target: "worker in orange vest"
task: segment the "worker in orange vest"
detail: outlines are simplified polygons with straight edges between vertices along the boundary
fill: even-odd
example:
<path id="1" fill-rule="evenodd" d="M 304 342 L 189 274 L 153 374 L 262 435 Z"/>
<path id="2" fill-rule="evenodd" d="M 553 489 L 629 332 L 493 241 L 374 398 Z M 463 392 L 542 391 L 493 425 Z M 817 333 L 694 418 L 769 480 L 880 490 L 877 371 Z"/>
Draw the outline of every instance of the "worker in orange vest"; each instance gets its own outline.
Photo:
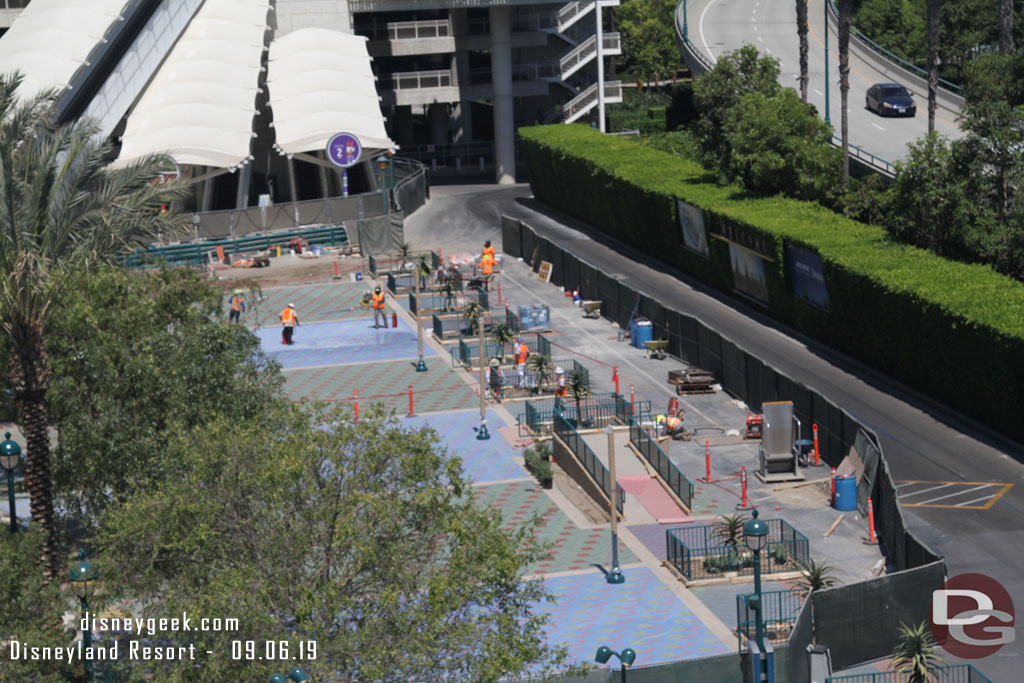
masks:
<path id="1" fill-rule="evenodd" d="M 482 257 L 485 257 L 489 255 L 493 258 L 495 257 L 495 248 L 491 244 L 491 240 L 486 240 L 482 252 Z"/>
<path id="2" fill-rule="evenodd" d="M 283 328 L 283 333 L 282 344 L 289 345 L 293 345 L 293 330 L 299 323 L 294 307 L 294 303 L 289 303 L 287 307 L 282 311 L 280 316 Z"/>
<path id="3" fill-rule="evenodd" d="M 523 342 L 522 338 L 517 338 L 514 349 L 516 362 L 517 376 L 516 386 L 520 388 L 526 388 L 526 379 L 525 374 L 526 366 L 526 362 L 529 355 L 529 347 Z"/>
<path id="4" fill-rule="evenodd" d="M 492 277 L 493 269 L 496 264 L 496 260 L 494 259 L 493 255 L 485 253 L 480 263 L 481 272 L 483 276 L 483 280 L 485 291 L 489 291 L 489 283 Z"/>
<path id="5" fill-rule="evenodd" d="M 371 298 L 374 315 L 374 328 L 378 330 L 378 317 L 382 320 L 384 329 L 388 329 L 388 324 L 384 309 L 385 307 L 385 296 L 379 284 L 377 285 Z"/>
<path id="6" fill-rule="evenodd" d="M 556 388 L 555 395 L 558 397 L 563 397 L 567 396 L 568 392 L 566 376 L 564 369 L 560 367 L 556 367 L 555 372 L 555 378 Z"/>
<path id="7" fill-rule="evenodd" d="M 245 299 L 241 289 L 235 289 L 230 301 L 229 322 L 240 323 L 240 315 L 245 309 Z"/>

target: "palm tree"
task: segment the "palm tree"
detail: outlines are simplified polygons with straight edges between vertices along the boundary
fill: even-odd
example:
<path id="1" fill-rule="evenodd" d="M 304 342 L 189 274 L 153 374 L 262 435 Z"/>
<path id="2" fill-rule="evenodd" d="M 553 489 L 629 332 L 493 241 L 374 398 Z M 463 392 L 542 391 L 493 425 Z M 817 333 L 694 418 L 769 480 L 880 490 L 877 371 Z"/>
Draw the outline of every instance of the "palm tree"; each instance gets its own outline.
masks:
<path id="1" fill-rule="evenodd" d="M 160 173 L 175 168 L 168 157 L 148 156 L 115 169 L 107 166 L 113 152 L 92 123 L 82 121 L 58 126 L 55 122 L 56 93 L 45 92 L 20 102 L 16 92 L 23 80 L 19 74 L 0 75 L 0 289 L 0 328 L 10 343 L 10 381 L 20 405 L 27 448 L 26 484 L 30 494 L 32 521 L 48 535 L 43 551 L 44 569 L 48 577 L 56 576 L 58 554 L 51 481 L 49 426 L 46 397 L 50 384 L 50 365 L 44 338 L 49 317 L 66 291 L 76 286 L 83 272 L 103 260 L 113 260 L 125 248 L 159 232 L 172 233 L 183 226 L 179 215 L 161 210 L 161 205 L 186 194 L 181 182 L 153 183 Z"/>
<path id="2" fill-rule="evenodd" d="M 536 373 L 537 377 L 536 393 L 541 393 L 552 368 L 552 363 L 550 357 L 541 353 L 532 353 L 527 360 L 527 365 L 532 372 Z"/>
<path id="3" fill-rule="evenodd" d="M 796 0 L 797 24 L 799 42 L 800 84 L 801 99 L 805 103 L 807 102 L 809 81 L 808 72 L 808 55 L 809 51 L 808 38 L 808 0 Z"/>
<path id="4" fill-rule="evenodd" d="M 893 652 L 892 666 L 895 672 L 908 674 L 907 683 L 926 683 L 929 679 L 929 674 L 941 668 L 943 661 L 941 657 L 935 650 L 937 644 L 933 639 L 927 622 L 922 622 L 916 626 L 909 626 L 901 622 L 899 628 L 899 641 Z"/>
<path id="5" fill-rule="evenodd" d="M 743 528 L 747 518 L 741 513 L 730 515 L 723 515 L 715 526 L 715 532 L 724 545 L 734 546 L 738 546 L 743 539 Z"/>
<path id="6" fill-rule="evenodd" d="M 479 302 L 468 302 L 464 308 L 464 314 L 470 334 L 477 333 L 479 329 L 478 325 L 484 325 L 484 319 L 485 310 Z"/>
<path id="7" fill-rule="evenodd" d="M 587 372 L 581 368 L 577 367 L 569 372 L 567 377 L 568 383 L 568 388 L 574 399 L 576 406 L 576 413 L 579 426 L 582 426 L 584 422 L 581 412 L 581 401 L 590 394 L 589 376 Z"/>
<path id="8" fill-rule="evenodd" d="M 505 346 L 512 343 L 515 339 L 515 335 L 507 323 L 500 322 L 494 324 L 492 328 L 492 333 L 491 337 L 493 341 L 499 345 L 498 353 L 499 361 L 503 361 Z"/>
<path id="9" fill-rule="evenodd" d="M 839 62 L 841 105 L 841 131 L 843 155 L 843 179 L 844 185 L 849 183 L 849 140 L 848 117 L 849 75 L 849 45 L 852 17 L 852 0 L 838 0 L 839 21 L 838 26 L 839 50 Z"/>
<path id="10" fill-rule="evenodd" d="M 411 248 L 408 242 L 403 241 L 398 246 L 398 251 L 401 261 L 399 269 L 400 272 L 404 272 L 408 261 Z"/>
<path id="11" fill-rule="evenodd" d="M 816 591 L 831 587 L 837 584 L 838 580 L 833 575 L 834 568 L 826 562 L 818 562 L 810 558 L 806 563 L 802 563 L 800 569 L 802 576 L 797 583 L 797 590 L 802 597 L 806 598 Z"/>
<path id="12" fill-rule="evenodd" d="M 428 254 L 421 254 L 415 258 L 415 268 L 419 275 L 421 288 L 425 288 L 427 279 L 433 274 L 433 269 Z"/>
<path id="13" fill-rule="evenodd" d="M 940 24 L 940 0 L 926 0 L 926 10 L 928 53 L 928 132 L 933 133 L 935 126 L 935 115 L 937 102 L 938 56 Z"/>
<path id="14" fill-rule="evenodd" d="M 1013 23 L 1014 19 L 1013 10 L 1014 0 L 1000 0 L 999 5 L 999 50 L 1005 54 L 1009 54 L 1014 51 L 1013 30 Z"/>

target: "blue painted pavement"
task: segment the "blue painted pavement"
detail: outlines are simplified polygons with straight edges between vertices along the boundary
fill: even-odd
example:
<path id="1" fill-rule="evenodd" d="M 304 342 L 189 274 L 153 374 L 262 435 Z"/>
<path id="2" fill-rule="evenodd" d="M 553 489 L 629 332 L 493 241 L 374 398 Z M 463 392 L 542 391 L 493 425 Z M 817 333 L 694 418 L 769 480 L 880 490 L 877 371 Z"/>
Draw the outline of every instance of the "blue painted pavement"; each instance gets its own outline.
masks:
<path id="1" fill-rule="evenodd" d="M 400 320 L 397 328 L 375 330 L 371 320 L 361 319 L 357 320 L 301 325 L 295 328 L 292 347 L 282 345 L 281 327 L 262 328 L 252 331 L 259 337 L 263 351 L 282 364 L 285 370 L 315 366 L 334 365 L 418 357 L 417 338 L 414 329 Z M 437 355 L 425 342 L 424 357 Z"/>
<path id="2" fill-rule="evenodd" d="M 461 458 L 466 477 L 475 483 L 523 478 L 531 476 L 513 458 L 515 451 L 497 430 L 506 424 L 493 410 L 487 410 L 487 425 L 492 438 L 481 441 L 475 440 L 480 420 L 478 409 L 447 413 L 431 414 L 405 419 L 406 423 L 417 426 L 427 424 L 435 430 L 449 454 Z"/>

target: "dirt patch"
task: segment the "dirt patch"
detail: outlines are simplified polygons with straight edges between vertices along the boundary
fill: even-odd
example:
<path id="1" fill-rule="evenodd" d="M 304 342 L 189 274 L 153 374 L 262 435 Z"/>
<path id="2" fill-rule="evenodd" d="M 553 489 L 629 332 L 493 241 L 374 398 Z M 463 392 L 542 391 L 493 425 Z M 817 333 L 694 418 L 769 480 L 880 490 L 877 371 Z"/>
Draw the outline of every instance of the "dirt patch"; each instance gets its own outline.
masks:
<path id="1" fill-rule="evenodd" d="M 590 496 L 585 493 L 579 485 L 573 480 L 552 460 L 553 484 L 587 519 L 591 523 L 595 524 L 606 523 L 608 519 L 608 512 L 597 505 Z"/>
<path id="2" fill-rule="evenodd" d="M 321 257 L 313 259 L 303 258 L 297 255 L 287 254 L 270 258 L 270 266 L 263 268 L 244 268 L 216 267 L 212 272 L 218 284 L 228 287 L 237 287 L 246 288 L 252 283 L 256 283 L 263 288 L 278 286 L 319 283 L 332 281 L 335 275 L 333 255 L 325 252 Z M 350 274 L 364 270 L 360 256 L 338 256 L 337 260 L 339 278 L 346 281 L 350 280 Z"/>

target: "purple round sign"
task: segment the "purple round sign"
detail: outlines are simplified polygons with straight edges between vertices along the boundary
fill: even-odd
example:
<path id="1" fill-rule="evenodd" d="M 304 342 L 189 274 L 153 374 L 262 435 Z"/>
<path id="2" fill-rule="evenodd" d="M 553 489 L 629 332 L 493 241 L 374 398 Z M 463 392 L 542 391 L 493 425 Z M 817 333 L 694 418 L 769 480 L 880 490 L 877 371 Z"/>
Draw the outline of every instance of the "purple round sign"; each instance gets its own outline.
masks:
<path id="1" fill-rule="evenodd" d="M 358 139 L 355 135 L 348 133 L 338 133 L 331 137 L 327 145 L 326 151 L 329 158 L 334 164 L 342 168 L 347 168 L 353 166 L 358 162 L 361 152 L 361 145 Z"/>

